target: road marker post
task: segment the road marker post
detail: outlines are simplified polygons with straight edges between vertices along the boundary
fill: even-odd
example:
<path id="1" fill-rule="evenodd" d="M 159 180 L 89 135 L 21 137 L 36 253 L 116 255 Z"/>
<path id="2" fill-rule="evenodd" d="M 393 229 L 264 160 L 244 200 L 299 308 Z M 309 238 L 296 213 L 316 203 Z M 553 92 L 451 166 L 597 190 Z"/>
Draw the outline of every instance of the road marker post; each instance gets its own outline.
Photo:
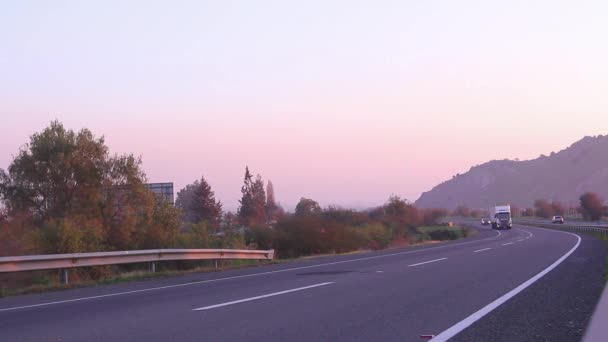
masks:
<path id="1" fill-rule="evenodd" d="M 68 285 L 69 283 L 69 276 L 68 269 L 63 268 L 65 269 L 60 269 L 60 280 L 63 285 Z"/>

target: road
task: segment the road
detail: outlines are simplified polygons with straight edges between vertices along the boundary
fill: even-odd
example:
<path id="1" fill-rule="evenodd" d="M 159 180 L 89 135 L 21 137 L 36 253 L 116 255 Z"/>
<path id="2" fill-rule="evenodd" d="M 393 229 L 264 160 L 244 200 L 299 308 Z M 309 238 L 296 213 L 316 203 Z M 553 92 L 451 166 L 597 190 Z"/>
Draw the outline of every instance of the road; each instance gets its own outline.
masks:
<path id="1" fill-rule="evenodd" d="M 437 244 L 367 253 L 327 257 L 239 270 L 200 274 L 0 299 L 0 341 L 422 341 L 419 336 L 427 334 L 437 335 L 436 342 L 451 338 L 456 341 L 579 341 L 602 291 L 602 270 L 606 251 L 601 243 L 589 237 L 517 225 L 510 231 L 483 229 L 473 238 Z"/>

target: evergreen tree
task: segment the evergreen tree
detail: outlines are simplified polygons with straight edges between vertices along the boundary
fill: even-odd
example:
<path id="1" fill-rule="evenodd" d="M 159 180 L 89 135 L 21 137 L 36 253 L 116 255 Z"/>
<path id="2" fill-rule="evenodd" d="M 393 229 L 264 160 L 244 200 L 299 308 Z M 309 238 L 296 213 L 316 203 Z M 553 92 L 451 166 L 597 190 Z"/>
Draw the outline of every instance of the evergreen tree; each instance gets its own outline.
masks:
<path id="1" fill-rule="evenodd" d="M 274 190 L 273 184 L 269 179 L 267 183 L 266 194 L 266 210 L 267 214 L 268 214 L 275 210 L 277 206 L 276 204 Z"/>
<path id="2" fill-rule="evenodd" d="M 266 224 L 266 195 L 264 183 L 260 175 L 258 174 L 252 188 L 253 202 L 254 213 L 252 218 L 254 223 L 261 224 Z"/>
<path id="3" fill-rule="evenodd" d="M 268 221 L 275 221 L 283 215 L 284 213 L 283 209 L 276 202 L 274 190 L 273 183 L 269 180 L 267 184 L 266 193 L 266 217 Z"/>
<path id="4" fill-rule="evenodd" d="M 247 225 L 251 224 L 251 221 L 255 213 L 253 195 L 253 178 L 247 165 L 244 178 L 244 183 L 241 189 L 242 197 L 240 201 L 240 206 L 237 213 L 240 220 L 242 224 Z"/>
<path id="5" fill-rule="evenodd" d="M 210 186 L 203 176 L 201 179 L 196 181 L 193 183 L 188 185 L 177 193 L 176 206 L 183 210 L 183 216 L 185 221 L 191 223 L 199 223 L 203 221 L 207 221 L 214 226 L 218 226 L 222 215 L 222 206 L 221 202 L 215 199 L 215 195 Z"/>

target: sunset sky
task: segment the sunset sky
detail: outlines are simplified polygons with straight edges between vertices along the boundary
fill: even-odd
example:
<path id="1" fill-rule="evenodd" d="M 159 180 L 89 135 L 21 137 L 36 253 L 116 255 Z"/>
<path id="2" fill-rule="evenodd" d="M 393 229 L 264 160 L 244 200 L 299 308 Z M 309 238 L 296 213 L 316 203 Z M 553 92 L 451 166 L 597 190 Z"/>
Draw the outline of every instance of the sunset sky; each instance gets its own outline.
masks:
<path id="1" fill-rule="evenodd" d="M 177 190 L 204 174 L 227 209 L 237 208 L 245 165 L 273 182 L 278 200 L 289 210 L 303 195 L 327 204 L 361 208 L 381 204 L 393 193 L 413 201 L 438 183 L 487 160 L 509 158 L 531 159 L 566 147 L 585 135 L 608 134 L 608 1 L 230 1 L 4 1 L 0 14 L 0 168 L 6 169 L 21 145 L 56 118 L 74 130 L 85 127 L 104 137 L 113 152 L 141 155 L 150 182 L 174 182 Z"/>

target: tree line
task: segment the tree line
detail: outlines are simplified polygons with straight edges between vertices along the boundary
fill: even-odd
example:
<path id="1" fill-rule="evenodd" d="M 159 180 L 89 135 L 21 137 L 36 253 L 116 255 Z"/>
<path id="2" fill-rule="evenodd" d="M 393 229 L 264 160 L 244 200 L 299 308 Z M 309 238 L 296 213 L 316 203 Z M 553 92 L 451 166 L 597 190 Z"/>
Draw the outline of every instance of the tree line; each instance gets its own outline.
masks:
<path id="1" fill-rule="evenodd" d="M 323 208 L 314 200 L 302 197 L 292 214 L 285 211 L 275 199 L 274 187 L 271 181 L 265 183 L 259 173 L 254 177 L 249 168 L 245 168 L 238 210 L 234 213 L 224 211 L 211 186 L 203 176 L 177 192 L 175 207 L 154 195 L 147 187 L 141 159 L 131 154 L 111 154 L 103 137 L 97 137 L 86 128 L 76 132 L 66 128 L 59 121 L 53 121 L 49 126 L 31 136 L 28 143 L 22 146 L 6 171 L 0 168 L 0 255 L 44 254 L 163 248 L 275 248 L 280 256 L 288 257 L 308 254 L 349 251 L 364 248 L 383 248 L 396 241 L 411 242 L 417 235 L 416 226 L 435 223 L 448 212 L 440 209 L 420 210 L 401 198 L 392 195 L 384 205 L 365 211 L 358 211 L 333 207 Z"/>
<path id="2" fill-rule="evenodd" d="M 598 221 L 603 217 L 608 215 L 608 206 L 604 205 L 604 202 L 597 193 L 591 192 L 586 192 L 579 197 L 579 205 L 572 208 L 568 208 L 558 201 L 551 201 L 544 199 L 539 199 L 535 200 L 532 207 L 522 209 L 511 204 L 511 212 L 514 217 L 539 217 L 548 219 L 554 216 L 565 216 L 568 214 L 579 214 L 584 220 L 593 221 Z M 489 213 L 485 210 L 477 209 L 471 209 L 465 206 L 460 205 L 450 213 L 454 216 L 478 218 L 487 217 Z"/>
<path id="3" fill-rule="evenodd" d="M 598 221 L 604 216 L 608 216 L 608 207 L 603 205 L 603 201 L 598 194 L 591 192 L 586 192 L 579 197 L 579 205 L 576 207 L 569 210 L 557 201 L 549 201 L 541 199 L 534 201 L 534 207 L 526 209 L 522 214 L 524 216 L 533 216 L 545 218 L 550 218 L 553 216 L 564 216 L 568 212 L 574 212 L 581 215 L 582 219 L 593 221 Z"/>

